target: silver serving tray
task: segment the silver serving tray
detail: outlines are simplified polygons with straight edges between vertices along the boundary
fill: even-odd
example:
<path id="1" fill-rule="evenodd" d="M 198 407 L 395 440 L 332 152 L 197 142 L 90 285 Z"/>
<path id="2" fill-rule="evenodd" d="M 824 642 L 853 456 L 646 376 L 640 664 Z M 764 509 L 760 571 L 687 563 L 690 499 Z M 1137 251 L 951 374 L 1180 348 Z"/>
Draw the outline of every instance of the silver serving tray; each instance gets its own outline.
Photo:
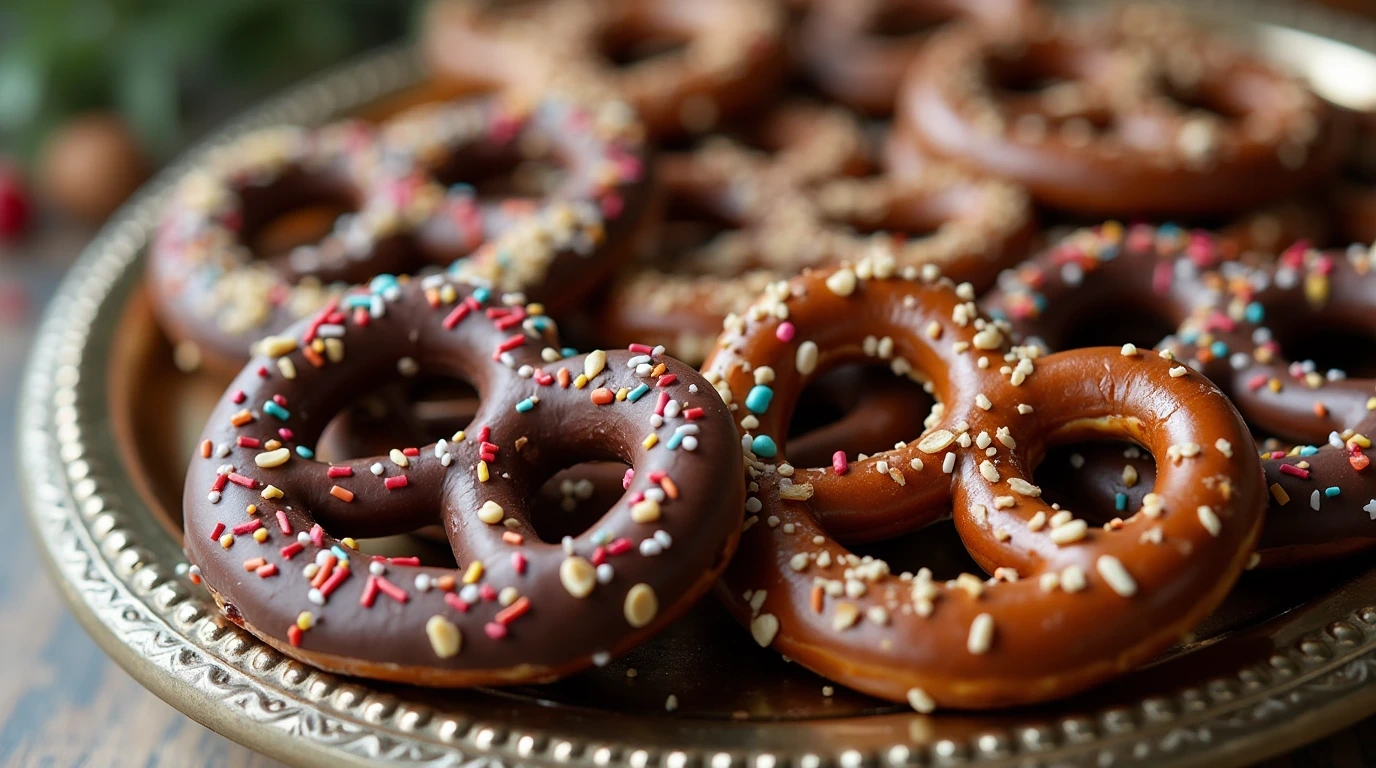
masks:
<path id="1" fill-rule="evenodd" d="M 176 574 L 183 557 L 177 527 L 182 464 L 218 385 L 176 373 L 140 294 L 140 259 L 172 180 L 209 149 L 252 127 L 277 123 L 316 124 L 405 94 L 424 74 L 409 51 L 378 53 L 294 88 L 225 129 L 154 180 L 112 219 L 85 251 L 48 309 L 27 371 L 20 407 L 19 448 L 24 496 L 38 545 L 74 614 L 112 657 L 155 693 L 208 727 L 283 761 L 303 765 L 578 765 L 681 768 L 801 768 L 928 765 L 1218 765 L 1248 762 L 1300 745 L 1376 711 L 1376 573 L 1367 560 L 1341 562 L 1319 571 L 1248 575 L 1225 607 L 1198 632 L 1198 639 L 1124 680 L 1064 703 L 1010 712 L 922 716 L 840 689 L 823 696 L 823 681 L 753 645 L 711 600 L 630 657 L 554 685 L 498 691 L 432 691 L 340 678 L 288 659 L 222 619 L 206 594 Z M 1190 7 L 1312 78 L 1320 92 L 1347 107 L 1376 107 L 1376 27 L 1275 0 L 1199 0 Z M 936 531 L 912 545 L 933 557 L 957 547 L 948 533 Z M 681 702 L 676 712 L 664 712 L 669 693 Z"/>

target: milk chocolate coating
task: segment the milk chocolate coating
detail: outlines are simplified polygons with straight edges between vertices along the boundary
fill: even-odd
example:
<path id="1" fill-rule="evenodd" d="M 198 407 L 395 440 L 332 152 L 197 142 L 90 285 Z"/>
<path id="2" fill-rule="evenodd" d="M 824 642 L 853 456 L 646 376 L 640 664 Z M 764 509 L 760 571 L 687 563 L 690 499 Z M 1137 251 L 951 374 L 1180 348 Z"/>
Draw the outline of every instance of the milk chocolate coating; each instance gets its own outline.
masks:
<path id="1" fill-rule="evenodd" d="M 299 347 L 278 359 L 259 356 L 238 376 L 204 430 L 211 457 L 196 456 L 188 473 L 184 499 L 187 550 L 229 616 L 287 654 L 332 671 L 430 685 L 472 685 L 549 679 L 583 668 L 601 655 L 622 653 L 663 626 L 706 590 L 734 548 L 743 493 L 738 442 L 723 403 L 695 370 L 662 356 L 663 375 L 642 378 L 626 365 L 632 353 L 613 350 L 587 387 L 563 386 L 539 373 L 521 376 L 522 366 L 581 374 L 588 355 L 543 361 L 541 347 L 558 347 L 551 326 L 530 320 L 502 330 L 474 294 L 467 285 L 453 285 L 458 295 L 432 308 L 425 294 L 446 282 L 411 280 L 363 325 L 355 318 L 327 318 L 326 329 L 342 325 L 343 357 L 317 367 Z M 481 483 L 475 468 L 482 450 L 477 430 L 446 444 L 452 464 L 445 467 L 434 444 L 425 446 L 402 467 L 387 457 L 342 462 L 352 476 L 327 478 L 327 466 L 298 455 L 359 391 L 391 381 L 414 366 L 424 373 L 455 376 L 473 384 L 483 398 L 474 429 L 490 428 L 490 480 Z M 543 481 L 567 465 L 595 459 L 621 460 L 635 468 L 635 478 L 623 498 L 597 524 L 565 545 L 578 557 L 612 566 L 612 576 L 579 599 L 561 584 L 560 568 L 569 555 L 559 544 L 541 542 L 530 524 L 530 502 Z M 301 568 L 346 536 L 368 537 L 401 533 L 438 522 L 443 525 L 460 569 L 385 564 L 383 577 L 407 594 L 405 603 L 381 593 L 370 608 L 359 603 L 370 580 L 368 555 L 347 549 L 352 571 L 323 606 L 311 602 Z M 447 576 L 463 586 L 475 563 L 483 564 L 477 585 L 494 591 L 460 611 L 437 585 Z M 432 616 L 442 616 L 462 633 L 462 649 L 451 658 L 439 658 L 425 631 Z M 280 438 L 293 455 L 281 467 L 257 467 L 254 458 L 266 449 L 238 445 L 244 438 Z M 219 522 L 232 528 L 258 518 L 271 533 L 262 545 L 240 534 L 228 550 L 210 535 Z M 510 586 L 530 601 L 528 613 L 503 623 L 495 597 Z M 226 463 L 256 483 L 253 489 L 229 482 L 217 503 L 206 496 Z M 631 503 L 645 493 L 664 495 L 658 520 L 634 522 Z M 633 388 L 648 384 L 646 394 L 598 406 L 589 400 L 596 388 Z M 634 626 L 626 602 L 634 584 L 653 589 L 658 611 L 637 610 Z M 318 523 L 329 532 L 289 560 L 279 550 Z M 313 612 L 316 622 L 292 648 L 289 631 L 303 611 Z M 266 578 L 244 570 L 243 561 L 259 557 L 279 567 L 279 574 Z M 662 391 L 678 402 L 660 429 L 651 424 Z M 477 517 L 488 501 L 501 505 L 506 524 L 488 524 Z M 646 554 L 643 543 L 662 530 L 672 541 L 657 554 Z M 697 427 L 695 450 L 670 440 L 682 427 Z M 448 330 L 444 319 L 467 301 L 480 305 Z M 499 343 L 519 338 L 505 362 L 495 360 Z M 236 429 L 230 419 L 246 408 L 254 418 Z M 308 323 L 292 327 L 292 339 L 312 336 Z M 422 573 L 435 585 L 425 592 L 413 584 Z M 388 490 L 383 481 L 404 476 L 408 485 Z M 330 492 L 335 484 L 353 494 L 349 503 Z M 280 499 L 263 498 L 266 483 L 282 491 Z M 277 512 L 284 512 L 291 534 L 279 529 Z M 539 401 L 523 413 L 516 407 L 534 396 Z M 279 370 L 283 360 L 294 366 L 294 378 Z M 277 395 L 287 415 L 267 405 Z M 624 537 L 627 550 L 608 555 Z"/>
<path id="2" fill-rule="evenodd" d="M 1212 382 L 1199 374 L 1171 375 L 1174 364 L 1148 352 L 1125 357 L 1116 349 L 1086 349 L 1033 358 L 1009 349 L 1000 332 L 947 284 L 855 275 L 892 275 L 892 264 L 876 260 L 858 265 L 855 273 L 815 272 L 791 281 L 787 298 L 765 297 L 762 307 L 782 300 L 795 333 L 781 341 L 775 314 L 762 312 L 728 335 L 704 371 L 738 403 L 754 384 L 750 369 L 772 367 L 775 398 L 748 433 L 754 450 L 746 455 L 755 491 L 740 550 L 723 579 L 722 597 L 757 641 L 844 685 L 922 709 L 1014 706 L 1065 696 L 1113 678 L 1166 649 L 1218 605 L 1248 560 L 1260 528 L 1264 505 L 1261 466 L 1249 454 L 1251 439 L 1239 414 Z M 819 360 L 860 357 L 865 336 L 890 337 L 895 357 L 930 378 L 942 409 L 921 440 L 853 464 L 840 476 L 833 470 L 786 470 L 788 445 L 778 437 L 813 358 L 803 345 L 815 343 Z M 1106 438 L 1131 439 L 1154 455 L 1159 469 L 1153 489 L 1162 506 L 1134 513 L 1113 530 L 1086 526 L 1077 538 L 1064 537 L 1066 525 L 1029 481 L 1035 461 L 1056 442 Z M 853 556 L 831 537 L 853 515 L 874 531 L 887 516 L 895 532 L 920 526 L 950 508 L 958 533 L 977 563 L 996 576 L 991 583 L 970 575 L 943 585 L 926 572 L 896 576 L 881 562 Z"/>

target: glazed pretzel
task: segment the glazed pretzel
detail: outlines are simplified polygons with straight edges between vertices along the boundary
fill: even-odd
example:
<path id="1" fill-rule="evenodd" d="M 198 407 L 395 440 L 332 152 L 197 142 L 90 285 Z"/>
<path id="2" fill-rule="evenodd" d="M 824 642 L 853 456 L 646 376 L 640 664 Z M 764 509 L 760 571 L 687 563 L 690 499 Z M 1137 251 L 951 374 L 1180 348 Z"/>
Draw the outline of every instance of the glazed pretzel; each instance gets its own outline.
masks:
<path id="1" fill-rule="evenodd" d="M 642 131 L 623 102 L 551 95 L 532 105 L 507 98 L 486 98 L 418 108 L 395 118 L 377 133 L 361 123 L 348 122 L 313 130 L 283 127 L 253 133 L 218 150 L 180 183 L 165 213 L 149 259 L 152 294 L 162 322 L 176 341 L 193 340 L 213 361 L 241 366 L 253 341 L 315 311 L 349 282 L 362 282 L 379 273 L 408 271 L 461 260 L 460 273 L 487 280 L 500 290 L 528 292 L 531 298 L 576 301 L 628 253 L 643 212 L 646 182 Z M 284 213 L 324 201 L 351 208 L 321 240 L 266 259 L 255 260 L 254 239 L 262 229 Z M 566 179 L 540 196 L 506 195 L 490 201 L 471 185 L 501 168 L 547 157 L 564 168 Z"/>
<path id="2" fill-rule="evenodd" d="M 1257 564 L 1268 566 L 1316 561 L 1376 544 L 1376 529 L 1367 507 L 1376 492 L 1366 468 L 1366 436 L 1376 430 L 1371 411 L 1376 406 L 1374 380 L 1346 378 L 1340 370 L 1322 376 L 1309 365 L 1284 360 L 1269 319 L 1283 332 L 1311 325 L 1315 342 L 1334 328 L 1370 329 L 1367 318 L 1376 299 L 1369 253 L 1359 248 L 1347 253 L 1322 253 L 1297 244 L 1280 255 L 1274 266 L 1257 267 L 1222 259 L 1224 240 L 1170 226 L 1136 225 L 1127 229 L 1111 224 L 1078 232 L 1004 276 L 998 289 L 980 299 L 983 310 L 1008 321 L 1015 336 L 1048 349 L 1069 349 L 1074 329 L 1097 323 L 1104 312 L 1140 319 L 1139 326 L 1181 329 L 1162 344 L 1219 383 L 1256 431 L 1302 444 L 1288 451 L 1262 453 L 1269 485 L 1274 484 Z M 1131 492 L 1104 481 L 1123 468 L 1105 469 L 1090 451 L 1082 480 L 1108 498 Z M 1304 356 L 1304 337 L 1290 334 L 1287 348 Z M 1136 464 L 1133 472 L 1146 477 L 1146 468 Z"/>
<path id="3" fill-rule="evenodd" d="M 896 275 L 892 258 L 870 258 L 850 267 L 804 275 L 765 297 L 746 318 L 728 326 L 704 371 L 736 414 L 751 484 L 740 550 L 723 579 L 723 597 L 759 642 L 840 683 L 918 708 L 1011 706 L 1064 696 L 1122 674 L 1175 642 L 1219 603 L 1246 563 L 1260 529 L 1263 487 L 1246 425 L 1211 382 L 1155 355 L 1094 348 L 1037 358 L 1007 346 L 998 327 L 977 313 L 969 287 Z M 870 346 L 900 371 L 925 374 L 940 405 L 924 435 L 908 445 L 845 468 L 803 469 L 791 466 L 782 430 L 807 375 L 838 359 L 862 358 Z M 1130 439 L 1152 452 L 1161 468 L 1151 502 L 1116 526 L 1101 530 L 1043 502 L 1030 472 L 1049 444 L 1106 435 Z M 969 553 L 994 579 L 964 575 L 943 585 L 928 571 L 898 575 L 882 561 L 850 555 L 835 539 L 855 517 L 863 530 L 898 532 L 925 524 L 949 508 Z"/>
<path id="4" fill-rule="evenodd" d="M 1096 19 L 1067 20 L 1048 13 L 1032 14 L 1017 32 L 959 28 L 939 32 L 924 49 L 904 81 L 897 118 L 928 154 L 969 163 L 987 173 L 1019 181 L 1040 203 L 1085 214 L 1146 216 L 1236 213 L 1286 197 L 1333 171 L 1344 150 L 1347 130 L 1322 101 L 1294 78 L 1200 30 L 1176 11 L 1153 6 L 1131 6 Z"/>
<path id="5" fill-rule="evenodd" d="M 541 0 L 512 9 L 479 0 L 447 0 L 431 6 L 422 45 L 432 70 L 465 87 L 537 87 L 588 78 L 606 83 L 631 103 L 655 137 L 700 133 L 756 105 L 773 92 L 784 74 L 783 17 L 776 5 L 766 0 L 630 0 Z M 682 49 L 621 65 L 614 59 L 618 50 L 633 54 L 666 42 L 683 43 Z"/>
<path id="6" fill-rule="evenodd" d="M 488 290 L 439 275 L 403 283 L 384 275 L 285 335 L 264 340 L 263 353 L 240 374 L 213 413 L 187 476 L 184 501 L 187 552 L 228 616 L 291 657 L 340 673 L 429 685 L 476 685 L 552 679 L 627 650 L 675 617 L 708 588 L 734 548 L 744 494 L 734 433 L 725 407 L 693 369 L 650 348 L 565 356 L 549 322 L 534 306 L 502 305 Z M 393 449 L 388 456 L 327 465 L 313 460 L 313 444 L 329 420 L 364 388 L 426 371 L 468 379 L 485 398 L 469 430 L 418 449 Z M 633 468 L 624 496 L 590 530 L 557 543 L 542 542 L 531 522 L 531 501 L 544 480 L 572 462 L 609 459 L 623 461 Z M 440 568 L 364 555 L 350 538 L 401 533 L 441 522 L 460 568 Z"/>
<path id="7" fill-rule="evenodd" d="M 833 264 L 876 249 L 891 253 L 903 265 L 928 265 L 985 287 L 1000 270 L 1023 255 L 1034 225 L 1028 197 L 1014 184 L 979 178 L 946 163 L 931 164 L 921 174 L 856 177 L 855 153 L 865 145 L 855 120 L 832 110 L 813 124 L 826 126 L 835 139 L 784 145 L 776 156 L 727 140 L 711 142 L 690 156 L 670 158 L 662 172 L 675 198 L 688 200 L 733 228 L 692 254 L 630 274 L 612 289 L 603 318 L 604 329 L 616 341 L 634 337 L 675 342 L 675 349 L 699 350 L 712 339 L 724 316 L 742 311 L 768 284 L 810 266 Z"/>

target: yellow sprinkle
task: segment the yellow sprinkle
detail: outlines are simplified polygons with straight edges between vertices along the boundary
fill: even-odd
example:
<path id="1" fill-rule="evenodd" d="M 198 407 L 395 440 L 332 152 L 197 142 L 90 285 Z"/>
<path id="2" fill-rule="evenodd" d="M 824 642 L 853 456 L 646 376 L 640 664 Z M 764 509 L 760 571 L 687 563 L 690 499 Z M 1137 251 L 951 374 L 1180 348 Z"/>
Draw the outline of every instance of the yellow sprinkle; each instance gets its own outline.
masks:
<path id="1" fill-rule="evenodd" d="M 648 450 L 655 446 L 658 442 L 659 439 L 656 433 L 650 433 L 642 442 L 642 446 Z"/>
<path id="2" fill-rule="evenodd" d="M 311 629 L 314 625 L 314 615 L 308 611 L 304 611 L 299 614 L 296 622 L 296 626 L 303 631 Z"/>
<path id="3" fill-rule="evenodd" d="M 350 549 L 357 550 L 358 548 L 356 540 L 351 537 L 345 537 L 340 540 L 340 544 Z"/>
<path id="4" fill-rule="evenodd" d="M 661 508 L 658 502 L 653 499 L 646 498 L 631 507 L 631 516 L 633 521 L 637 523 L 647 523 L 659 520 L 661 515 Z"/>
<path id="5" fill-rule="evenodd" d="M 310 345 L 311 349 L 318 353 L 325 353 L 325 346 L 324 339 L 316 338 Z"/>
<path id="6" fill-rule="evenodd" d="M 389 459 L 398 466 L 403 468 L 408 467 L 409 463 L 408 457 L 400 450 L 394 448 L 389 451 Z"/>
<path id="7" fill-rule="evenodd" d="M 580 389 L 584 388 L 588 382 L 588 377 L 584 374 L 579 374 L 575 380 L 574 378 L 574 384 L 575 388 Z"/>
<path id="8" fill-rule="evenodd" d="M 256 504 L 248 504 L 246 508 L 246 513 L 250 516 L 256 515 L 258 511 Z"/>
<path id="9" fill-rule="evenodd" d="M 1316 272 L 1308 274 L 1305 283 L 1305 293 L 1306 297 L 1311 304 L 1320 305 L 1324 303 L 1328 299 L 1329 293 L 1329 281 L 1326 275 Z"/>
<path id="10" fill-rule="evenodd" d="M 1280 506 L 1284 506 L 1289 502 L 1290 498 L 1285 490 L 1277 483 L 1273 483 L 1270 487 L 1270 492 Z"/>
<path id="11" fill-rule="evenodd" d="M 275 439 L 271 439 L 266 442 L 263 446 L 266 451 L 274 451 L 282 447 L 281 442 Z"/>
<path id="12" fill-rule="evenodd" d="M 344 345 L 342 340 L 337 338 L 329 338 L 324 339 L 325 353 L 330 362 L 334 363 L 338 363 L 342 361 L 344 357 Z"/>
<path id="13" fill-rule="evenodd" d="M 234 544 L 235 538 L 232 533 L 225 533 L 220 537 L 219 542 L 224 549 L 229 549 Z"/>
<path id="14" fill-rule="evenodd" d="M 479 481 L 484 483 L 488 481 L 490 477 L 488 466 L 485 460 L 481 460 L 478 464 L 477 471 Z"/>
<path id="15" fill-rule="evenodd" d="M 1376 410 L 1376 396 L 1368 399 L 1366 406 L 1367 410 Z"/>
<path id="16" fill-rule="evenodd" d="M 265 542 L 268 538 L 268 530 L 265 528 L 259 528 L 253 532 L 252 536 L 256 542 L 261 543 Z"/>
<path id="17" fill-rule="evenodd" d="M 463 576 L 462 580 L 464 584 L 474 584 L 483 576 L 484 569 L 481 561 L 474 561 L 466 570 Z"/>
<path id="18" fill-rule="evenodd" d="M 460 431 L 455 432 L 451 438 L 451 442 L 461 442 L 465 439 L 466 435 L 463 430 L 458 430 Z"/>
<path id="19" fill-rule="evenodd" d="M 296 379 L 296 369 L 294 364 L 290 358 L 283 357 L 277 359 L 277 366 L 282 376 L 290 381 Z"/>
<path id="20" fill-rule="evenodd" d="M 1370 448 L 1372 445 L 1371 440 L 1359 433 L 1349 438 L 1348 442 L 1354 443 L 1362 448 Z"/>
<path id="21" fill-rule="evenodd" d="M 545 311 L 543 304 L 537 303 L 531 303 L 526 306 L 526 311 L 528 315 L 543 315 Z"/>
<path id="22" fill-rule="evenodd" d="M 262 491 L 260 495 L 263 499 L 275 499 L 282 498 L 284 495 L 282 491 L 273 485 L 269 484 Z"/>
<path id="23" fill-rule="evenodd" d="M 445 303 L 450 304 L 454 303 L 457 298 L 457 294 L 454 288 L 451 284 L 446 283 L 444 286 L 442 286 L 439 292 L 440 299 Z"/>
<path id="24" fill-rule="evenodd" d="M 1273 378 L 1266 383 L 1268 387 L 1273 393 L 1277 393 L 1281 391 L 1282 385 L 1279 379 Z"/>
<path id="25" fill-rule="evenodd" d="M 616 396 L 616 401 L 624 401 L 630 390 L 626 387 L 622 387 L 617 391 Z"/>
<path id="26" fill-rule="evenodd" d="M 270 336 L 265 338 L 260 342 L 262 353 L 273 358 L 279 358 L 297 349 L 298 343 L 295 338 L 282 336 Z"/>
<path id="27" fill-rule="evenodd" d="M 262 468 L 275 468 L 284 464 L 290 459 L 291 455 L 290 450 L 284 447 L 259 453 L 255 455 L 254 460 L 256 465 Z"/>

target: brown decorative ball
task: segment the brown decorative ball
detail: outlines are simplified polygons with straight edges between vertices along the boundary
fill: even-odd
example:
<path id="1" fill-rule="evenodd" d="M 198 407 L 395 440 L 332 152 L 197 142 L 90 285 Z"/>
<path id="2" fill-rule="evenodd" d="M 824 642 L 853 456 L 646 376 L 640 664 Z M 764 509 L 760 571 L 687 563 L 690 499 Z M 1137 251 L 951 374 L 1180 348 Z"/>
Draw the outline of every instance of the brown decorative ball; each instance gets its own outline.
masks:
<path id="1" fill-rule="evenodd" d="M 140 148 L 125 122 L 118 116 L 107 113 L 89 113 L 72 119 L 49 135 L 40 156 L 38 175 L 39 187 L 46 198 L 66 213 L 92 223 L 104 220 L 141 184 L 148 174 L 148 165 Z"/>

